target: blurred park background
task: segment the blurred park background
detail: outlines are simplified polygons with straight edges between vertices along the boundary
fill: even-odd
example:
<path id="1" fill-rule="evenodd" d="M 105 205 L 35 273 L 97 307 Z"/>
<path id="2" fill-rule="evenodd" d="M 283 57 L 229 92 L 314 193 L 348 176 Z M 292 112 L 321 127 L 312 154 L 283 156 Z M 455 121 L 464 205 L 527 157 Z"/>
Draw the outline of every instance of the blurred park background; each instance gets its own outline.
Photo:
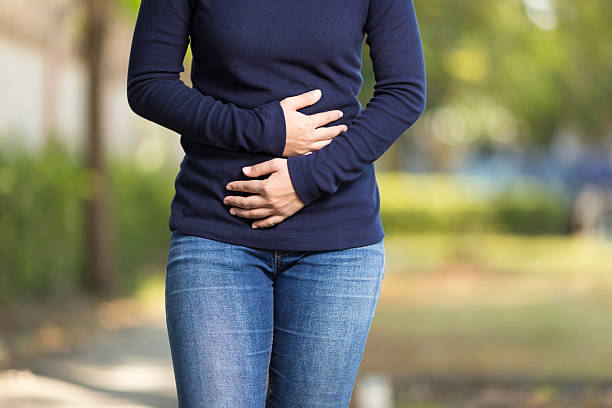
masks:
<path id="1" fill-rule="evenodd" d="M 414 0 L 423 38 L 428 79 L 428 107 L 423 117 L 376 162 L 386 237 L 387 264 L 380 301 L 367 344 L 351 406 L 384 407 L 612 407 L 612 23 L 611 0 Z M 0 0 L 0 389 L 0 405 L 10 407 L 78 406 L 165 407 L 177 406 L 163 315 L 163 284 L 169 237 L 167 219 L 182 152 L 177 134 L 136 116 L 129 108 L 125 94 L 127 61 L 139 0 Z M 372 96 L 374 79 L 367 47 L 364 43 L 362 105 Z M 181 78 L 189 85 L 190 52 Z"/>

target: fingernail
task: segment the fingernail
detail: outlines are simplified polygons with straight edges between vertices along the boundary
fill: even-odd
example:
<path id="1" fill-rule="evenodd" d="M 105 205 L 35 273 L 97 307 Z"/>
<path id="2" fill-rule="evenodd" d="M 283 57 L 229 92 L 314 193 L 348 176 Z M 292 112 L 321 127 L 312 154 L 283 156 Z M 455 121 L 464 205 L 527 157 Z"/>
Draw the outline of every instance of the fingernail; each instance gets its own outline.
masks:
<path id="1" fill-rule="evenodd" d="M 227 186 L 226 184 L 226 189 L 229 190 L 231 190 L 231 186 L 228 184 Z"/>
<path id="2" fill-rule="evenodd" d="M 343 116 L 343 112 L 341 111 L 339 111 L 339 117 L 342 117 Z"/>
<path id="3" fill-rule="evenodd" d="M 319 96 L 323 93 L 322 92 L 320 89 L 314 89 L 316 90 L 312 91 L 314 96 L 318 97 Z"/>
<path id="4" fill-rule="evenodd" d="M 250 172 L 250 167 L 246 166 L 248 167 L 243 167 L 242 170 L 247 173 Z"/>
<path id="5" fill-rule="evenodd" d="M 253 230 L 254 229 L 258 228 L 258 226 L 256 225 L 252 225 Z"/>

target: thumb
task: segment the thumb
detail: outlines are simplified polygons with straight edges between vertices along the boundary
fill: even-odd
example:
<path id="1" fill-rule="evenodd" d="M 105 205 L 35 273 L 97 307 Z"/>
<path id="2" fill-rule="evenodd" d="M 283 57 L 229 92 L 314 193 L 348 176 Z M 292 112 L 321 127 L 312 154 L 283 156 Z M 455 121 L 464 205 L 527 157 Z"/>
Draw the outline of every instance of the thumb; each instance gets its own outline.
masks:
<path id="1" fill-rule="evenodd" d="M 259 163 L 254 165 L 248 166 L 242 168 L 244 174 L 250 177 L 258 177 L 263 175 L 272 173 L 278 171 L 275 161 L 274 159 Z"/>

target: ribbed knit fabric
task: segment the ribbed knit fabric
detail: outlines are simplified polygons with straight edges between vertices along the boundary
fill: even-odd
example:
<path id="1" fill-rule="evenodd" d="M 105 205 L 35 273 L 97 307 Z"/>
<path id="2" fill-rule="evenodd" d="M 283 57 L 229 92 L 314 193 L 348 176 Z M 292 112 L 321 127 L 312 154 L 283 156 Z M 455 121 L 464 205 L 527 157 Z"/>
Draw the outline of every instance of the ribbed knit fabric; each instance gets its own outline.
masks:
<path id="1" fill-rule="evenodd" d="M 139 115 L 180 134 L 180 142 L 185 154 L 175 181 L 175 195 L 172 201 L 169 228 L 183 233 L 256 248 L 303 251 L 343 249 L 376 243 L 385 237 L 380 217 L 380 201 L 373 163 L 421 116 L 425 107 L 426 83 L 422 45 L 412 0 L 142 0 L 133 36 L 127 79 L 127 97 L 131 109 Z M 319 101 L 300 110 L 304 115 L 338 109 L 345 115 L 325 126 L 345 124 L 349 127 L 321 149 L 307 155 L 289 156 L 287 162 L 293 187 L 306 206 L 274 227 L 252 229 L 253 219 L 231 215 L 223 200 L 226 195 L 249 195 L 226 190 L 225 185 L 231 181 L 252 179 L 242 173 L 242 167 L 282 156 L 286 139 L 286 124 L 280 100 L 318 88 L 323 92 Z M 361 60 L 364 38 L 369 46 L 375 77 L 374 94 L 364 109 L 357 97 L 362 85 Z M 190 42 L 193 57 L 191 71 L 192 89 L 180 80 L 185 53 Z"/>

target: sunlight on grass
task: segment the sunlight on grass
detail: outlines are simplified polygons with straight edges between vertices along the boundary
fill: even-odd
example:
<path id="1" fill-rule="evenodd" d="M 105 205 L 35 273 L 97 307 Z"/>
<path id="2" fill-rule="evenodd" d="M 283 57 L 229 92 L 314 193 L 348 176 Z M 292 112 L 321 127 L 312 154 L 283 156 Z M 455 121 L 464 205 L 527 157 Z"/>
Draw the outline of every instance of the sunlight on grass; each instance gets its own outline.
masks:
<path id="1" fill-rule="evenodd" d="M 612 309 L 612 242 L 582 237 L 527 237 L 496 235 L 417 235 L 397 236 L 386 237 L 387 266 L 380 299 L 364 359 L 364 369 L 384 370 L 397 376 L 426 374 L 493 376 L 515 375 L 523 377 L 612 378 L 612 321 L 609 314 Z"/>
<path id="2" fill-rule="evenodd" d="M 388 269 L 392 272 L 397 270 L 405 272 L 417 270 L 427 270 L 439 268 L 449 263 L 465 262 L 485 269 L 511 273 L 569 273 L 608 274 L 612 273 L 612 240 L 605 240 L 592 237 L 570 236 L 531 236 L 488 234 L 425 234 L 393 235 L 389 234 L 384 240 L 387 251 Z"/>
<path id="3" fill-rule="evenodd" d="M 165 275 L 159 271 L 158 266 L 148 271 L 151 273 L 145 274 L 143 272 L 143 276 L 146 276 L 136 291 L 135 296 L 140 300 L 147 302 L 152 302 L 157 303 L 164 295 Z"/>

